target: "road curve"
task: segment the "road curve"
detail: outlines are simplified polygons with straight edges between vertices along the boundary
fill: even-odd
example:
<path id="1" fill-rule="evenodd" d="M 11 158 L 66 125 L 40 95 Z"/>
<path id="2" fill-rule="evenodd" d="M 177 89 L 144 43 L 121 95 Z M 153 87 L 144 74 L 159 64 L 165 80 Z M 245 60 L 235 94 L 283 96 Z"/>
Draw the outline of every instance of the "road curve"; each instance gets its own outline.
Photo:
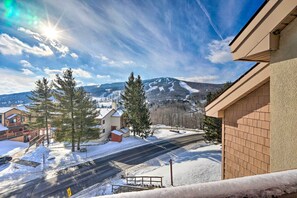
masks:
<path id="1" fill-rule="evenodd" d="M 66 189 L 70 187 L 73 194 L 77 193 L 82 190 L 97 183 L 99 183 L 108 178 L 114 176 L 124 170 L 171 151 L 189 144 L 204 140 L 203 139 L 203 135 L 199 134 L 195 134 L 193 135 L 183 136 L 148 144 L 123 151 L 77 165 L 69 167 L 58 172 L 56 176 L 48 179 L 44 178 L 36 179 L 29 182 L 22 186 L 18 186 L 3 193 L 0 193 L 0 197 L 12 197 L 21 198 L 34 197 L 38 198 L 43 197 L 67 197 Z"/>

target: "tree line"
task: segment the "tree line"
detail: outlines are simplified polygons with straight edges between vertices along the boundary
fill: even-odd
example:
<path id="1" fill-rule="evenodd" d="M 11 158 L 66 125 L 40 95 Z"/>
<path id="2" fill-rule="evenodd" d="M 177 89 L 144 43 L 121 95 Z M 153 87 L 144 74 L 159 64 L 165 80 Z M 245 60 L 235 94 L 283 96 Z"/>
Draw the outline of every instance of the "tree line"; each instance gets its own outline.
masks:
<path id="1" fill-rule="evenodd" d="M 73 152 L 80 149 L 81 142 L 87 141 L 91 139 L 98 139 L 100 134 L 99 125 L 96 119 L 99 115 L 98 105 L 96 101 L 92 99 L 91 95 L 85 91 L 83 87 L 78 87 L 72 71 L 71 69 L 66 69 L 61 76 L 57 74 L 55 79 L 51 82 L 45 78 L 36 81 L 36 85 L 35 89 L 31 91 L 31 96 L 27 97 L 33 102 L 27 107 L 29 110 L 32 118 L 29 124 L 32 129 L 45 129 L 46 140 L 48 146 L 50 142 L 49 133 L 49 127 L 55 127 L 55 139 L 58 141 L 70 142 Z M 148 137 L 151 123 L 143 83 L 139 74 L 136 79 L 132 72 L 125 86 L 123 94 L 121 95 L 124 108 L 124 117 L 132 128 L 133 134 L 144 138 Z"/>

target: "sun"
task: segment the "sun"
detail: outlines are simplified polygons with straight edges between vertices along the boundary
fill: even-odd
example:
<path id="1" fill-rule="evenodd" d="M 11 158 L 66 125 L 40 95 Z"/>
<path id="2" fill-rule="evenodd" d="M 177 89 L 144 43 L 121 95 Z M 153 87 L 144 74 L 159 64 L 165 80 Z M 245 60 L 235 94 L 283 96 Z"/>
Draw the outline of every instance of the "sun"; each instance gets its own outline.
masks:
<path id="1" fill-rule="evenodd" d="M 42 29 L 42 33 L 47 39 L 52 40 L 57 40 L 59 36 L 59 31 L 56 29 L 57 28 L 50 25 L 47 26 L 44 26 Z"/>

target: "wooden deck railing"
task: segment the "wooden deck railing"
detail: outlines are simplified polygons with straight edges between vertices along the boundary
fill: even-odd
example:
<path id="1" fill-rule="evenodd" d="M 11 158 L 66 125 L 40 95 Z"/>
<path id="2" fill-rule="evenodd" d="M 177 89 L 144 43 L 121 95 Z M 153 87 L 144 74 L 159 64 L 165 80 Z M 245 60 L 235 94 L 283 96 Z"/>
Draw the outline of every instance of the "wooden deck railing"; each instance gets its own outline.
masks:
<path id="1" fill-rule="evenodd" d="M 163 177 L 159 176 L 128 176 L 126 177 L 125 177 L 127 186 L 128 185 L 142 185 L 140 186 L 149 185 L 154 185 L 158 186 L 163 187 Z"/>

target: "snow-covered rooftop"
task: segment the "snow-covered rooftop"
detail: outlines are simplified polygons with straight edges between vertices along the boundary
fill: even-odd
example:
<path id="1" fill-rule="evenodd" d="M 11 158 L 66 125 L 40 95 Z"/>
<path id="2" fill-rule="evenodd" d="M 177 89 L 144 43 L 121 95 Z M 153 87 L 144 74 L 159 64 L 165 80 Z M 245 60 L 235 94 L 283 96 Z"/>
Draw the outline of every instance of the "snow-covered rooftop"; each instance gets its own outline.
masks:
<path id="1" fill-rule="evenodd" d="M 121 132 L 125 133 L 129 132 L 129 129 L 127 128 L 123 128 L 122 127 Z"/>
<path id="2" fill-rule="evenodd" d="M 5 131 L 9 129 L 1 124 L 0 125 L 0 131 Z"/>
<path id="3" fill-rule="evenodd" d="M 6 112 L 11 110 L 14 108 L 12 107 L 0 107 L 0 113 L 6 113 Z"/>
<path id="4" fill-rule="evenodd" d="M 25 112 L 29 112 L 29 109 L 25 108 L 27 107 L 23 105 L 18 105 L 16 108 L 20 110 Z"/>
<path id="5" fill-rule="evenodd" d="M 20 142 L 7 140 L 2 140 L 4 141 L 0 141 L 0 156 L 11 155 L 12 155 L 18 152 L 23 149 L 28 147 L 28 143 L 24 143 Z"/>
<path id="6" fill-rule="evenodd" d="M 108 196 L 104 196 L 107 198 L 113 197 L 130 198 L 149 198 L 153 197 L 160 198 L 168 197 L 172 198 L 189 197 L 199 197 L 203 198 L 222 197 L 278 197 L 285 194 L 293 193 L 297 194 L 297 170 L 289 170 L 285 171 L 272 173 L 238 178 L 219 181 L 177 187 L 167 188 L 137 192 L 125 193 Z"/>
<path id="7" fill-rule="evenodd" d="M 99 112 L 100 112 L 98 117 L 97 118 L 97 119 L 101 119 L 105 117 L 109 112 L 113 110 L 114 109 L 108 108 L 101 108 L 97 110 L 99 110 Z"/>
<path id="8" fill-rule="evenodd" d="M 116 110 L 116 112 L 111 116 L 116 117 L 121 117 L 123 113 L 123 111 L 121 110 Z"/>
<path id="9" fill-rule="evenodd" d="M 123 133 L 117 130 L 113 130 L 112 132 L 111 130 L 111 133 L 122 136 L 123 134 Z"/>
<path id="10" fill-rule="evenodd" d="M 117 130 L 114 130 L 110 132 L 117 135 L 123 135 L 123 133 L 122 132 Z"/>

